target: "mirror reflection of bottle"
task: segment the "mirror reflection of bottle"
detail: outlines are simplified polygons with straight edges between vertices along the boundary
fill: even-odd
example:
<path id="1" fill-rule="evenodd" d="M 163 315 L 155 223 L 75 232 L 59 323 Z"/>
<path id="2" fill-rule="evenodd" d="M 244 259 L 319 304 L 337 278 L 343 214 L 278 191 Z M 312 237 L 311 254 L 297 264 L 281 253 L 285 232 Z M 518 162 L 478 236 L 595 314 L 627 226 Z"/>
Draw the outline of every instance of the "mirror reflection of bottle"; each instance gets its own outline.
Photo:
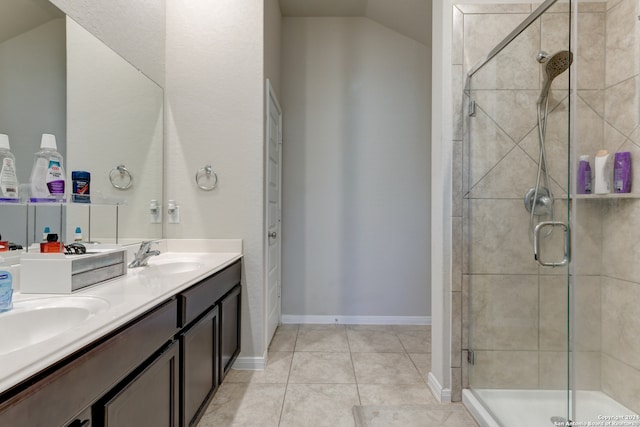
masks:
<path id="1" fill-rule="evenodd" d="M 18 183 L 15 165 L 15 157 L 10 151 L 9 139 L 7 135 L 3 134 L 0 134 L 0 202 L 19 202 Z"/>
<path id="2" fill-rule="evenodd" d="M 65 176 L 62 156 L 57 152 L 57 148 L 55 136 L 50 134 L 43 134 L 41 141 L 41 150 L 35 153 L 33 167 L 30 178 L 31 202 L 64 201 L 65 189 Z"/>

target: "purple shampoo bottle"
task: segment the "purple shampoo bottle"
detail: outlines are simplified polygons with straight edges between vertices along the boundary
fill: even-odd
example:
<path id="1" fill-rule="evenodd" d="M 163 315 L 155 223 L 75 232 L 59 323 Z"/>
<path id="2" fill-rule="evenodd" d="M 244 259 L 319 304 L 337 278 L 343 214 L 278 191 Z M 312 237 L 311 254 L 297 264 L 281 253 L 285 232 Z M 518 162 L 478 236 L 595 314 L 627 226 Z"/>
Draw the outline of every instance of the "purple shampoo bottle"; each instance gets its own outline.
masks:
<path id="1" fill-rule="evenodd" d="M 614 160 L 614 189 L 615 193 L 629 193 L 631 190 L 632 170 L 631 165 L 631 156 L 630 152 L 616 152 Z"/>
<path id="2" fill-rule="evenodd" d="M 592 176 L 590 164 L 588 155 L 581 155 L 579 161 L 577 177 L 577 188 L 576 190 L 577 194 L 592 194 Z"/>

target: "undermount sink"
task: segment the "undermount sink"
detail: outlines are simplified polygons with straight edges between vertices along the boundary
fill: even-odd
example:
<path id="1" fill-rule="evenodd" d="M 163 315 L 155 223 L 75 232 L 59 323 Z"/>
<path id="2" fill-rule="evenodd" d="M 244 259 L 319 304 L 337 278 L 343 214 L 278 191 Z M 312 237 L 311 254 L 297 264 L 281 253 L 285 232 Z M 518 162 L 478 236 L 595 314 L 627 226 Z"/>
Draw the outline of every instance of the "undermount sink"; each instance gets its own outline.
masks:
<path id="1" fill-rule="evenodd" d="M 153 258 L 148 261 L 148 265 L 145 267 L 141 267 L 141 272 L 147 272 L 153 274 L 176 274 L 190 272 L 201 268 L 203 264 L 199 262 L 187 259 L 157 259 Z"/>
<path id="2" fill-rule="evenodd" d="M 0 355 L 8 354 L 49 339 L 65 332 L 96 314 L 105 310 L 109 307 L 109 303 L 101 298 L 73 296 L 75 297 L 59 297 L 41 298 L 14 302 L 14 309 L 0 314 Z"/>

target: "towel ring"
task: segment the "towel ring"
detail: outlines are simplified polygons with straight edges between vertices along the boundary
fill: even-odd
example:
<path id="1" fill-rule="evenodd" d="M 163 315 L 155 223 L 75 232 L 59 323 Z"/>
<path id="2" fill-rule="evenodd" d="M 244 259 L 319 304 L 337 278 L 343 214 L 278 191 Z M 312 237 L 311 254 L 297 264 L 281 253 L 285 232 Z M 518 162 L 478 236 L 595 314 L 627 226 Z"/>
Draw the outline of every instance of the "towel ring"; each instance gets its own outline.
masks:
<path id="1" fill-rule="evenodd" d="M 213 170 L 211 165 L 206 165 L 206 166 L 198 170 L 195 175 L 195 180 L 198 187 L 203 190 L 208 191 L 213 190 L 216 186 L 218 182 L 218 178 L 216 173 Z M 202 182 L 206 180 L 207 182 L 212 181 L 214 182 L 208 185 L 207 185 Z"/>
<path id="2" fill-rule="evenodd" d="M 133 182 L 133 176 L 123 164 L 120 164 L 112 169 L 109 174 L 109 179 L 113 187 L 119 190 L 127 190 L 132 186 Z M 114 182 L 114 177 L 118 176 L 119 175 L 121 180 L 126 180 L 126 184 L 120 185 Z"/>

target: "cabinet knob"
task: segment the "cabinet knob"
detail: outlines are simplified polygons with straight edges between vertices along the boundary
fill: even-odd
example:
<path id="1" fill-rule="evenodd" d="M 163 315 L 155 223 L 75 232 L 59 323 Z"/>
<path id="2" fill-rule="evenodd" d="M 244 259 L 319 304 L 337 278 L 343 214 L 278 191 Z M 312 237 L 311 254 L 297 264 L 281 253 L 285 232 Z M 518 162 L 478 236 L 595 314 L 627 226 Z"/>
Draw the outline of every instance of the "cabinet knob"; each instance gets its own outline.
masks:
<path id="1" fill-rule="evenodd" d="M 268 235 L 269 238 L 274 238 L 274 240 L 277 236 L 277 232 L 273 231 L 274 232 L 270 232 Z"/>

